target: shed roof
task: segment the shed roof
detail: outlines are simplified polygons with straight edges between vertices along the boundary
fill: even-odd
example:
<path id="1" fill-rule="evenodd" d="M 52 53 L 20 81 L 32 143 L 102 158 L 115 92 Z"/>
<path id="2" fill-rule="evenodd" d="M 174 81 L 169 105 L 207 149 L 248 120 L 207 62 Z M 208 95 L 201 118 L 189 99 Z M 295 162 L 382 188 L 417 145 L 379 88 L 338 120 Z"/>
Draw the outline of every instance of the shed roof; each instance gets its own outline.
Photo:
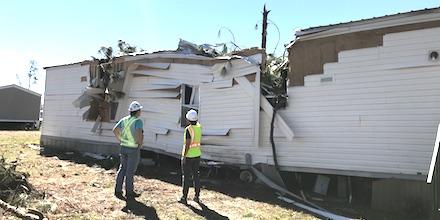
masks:
<path id="1" fill-rule="evenodd" d="M 14 88 L 28 93 L 36 96 L 41 97 L 41 94 L 35 92 L 30 90 L 14 84 L 10 84 L 12 85 L 0 86 L 0 90 L 11 88 Z"/>

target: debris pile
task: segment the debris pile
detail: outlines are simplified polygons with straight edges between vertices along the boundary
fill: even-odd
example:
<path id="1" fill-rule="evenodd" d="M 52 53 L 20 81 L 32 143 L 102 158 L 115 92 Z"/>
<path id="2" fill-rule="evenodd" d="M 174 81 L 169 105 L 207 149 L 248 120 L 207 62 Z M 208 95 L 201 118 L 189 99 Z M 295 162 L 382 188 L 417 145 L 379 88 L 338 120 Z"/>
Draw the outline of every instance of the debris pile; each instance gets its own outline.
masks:
<path id="1" fill-rule="evenodd" d="M 138 53 L 137 48 L 126 43 L 120 40 L 118 43 L 119 52 L 114 51 L 112 47 L 102 47 L 98 52 L 102 55 L 101 59 L 93 57 L 93 60 L 83 62 L 83 64 L 89 64 L 89 76 L 83 76 L 82 80 L 88 83 L 83 92 L 72 104 L 76 108 L 82 109 L 89 106 L 88 110 L 83 113 L 82 118 L 84 120 L 96 122 L 90 132 L 101 134 L 102 130 L 102 122 L 108 122 L 115 119 L 119 102 L 127 95 L 123 91 L 123 87 L 127 72 L 129 71 L 129 67 L 130 62 L 126 62 L 124 57 L 129 56 L 134 56 L 138 54 L 147 54 L 142 50 Z M 227 50 L 224 43 L 215 45 L 207 44 L 198 45 L 181 39 L 177 49 L 172 52 L 193 55 L 197 55 L 209 57 L 216 57 L 226 54 Z M 223 51 L 219 52 L 216 48 L 223 47 Z M 155 53 L 168 52 L 170 51 L 161 51 Z"/>
<path id="2" fill-rule="evenodd" d="M 2 156 L 0 159 L 0 199 L 8 202 L 14 205 L 22 205 L 28 194 L 30 194 L 31 188 L 26 178 L 26 174 L 16 171 L 16 162 L 12 162 L 9 166 Z"/>
<path id="3" fill-rule="evenodd" d="M 16 171 L 17 161 L 7 164 L 5 160 L 2 156 L 0 159 L 0 207 L 6 211 L 10 212 L 19 217 L 27 219 L 43 219 L 44 217 L 41 213 L 35 210 L 25 210 L 15 207 L 25 205 L 26 200 L 32 197 L 40 197 L 39 193 L 32 189 L 32 186 L 27 182 L 27 174 Z"/>

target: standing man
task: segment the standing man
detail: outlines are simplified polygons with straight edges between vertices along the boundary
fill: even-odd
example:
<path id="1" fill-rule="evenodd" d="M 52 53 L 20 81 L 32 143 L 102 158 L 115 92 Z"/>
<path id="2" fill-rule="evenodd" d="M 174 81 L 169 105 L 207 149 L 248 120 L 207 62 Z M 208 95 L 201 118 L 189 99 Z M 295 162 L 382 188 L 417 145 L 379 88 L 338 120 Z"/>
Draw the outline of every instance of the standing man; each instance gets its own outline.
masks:
<path id="1" fill-rule="evenodd" d="M 113 131 L 121 146 L 120 151 L 120 165 L 117 174 L 115 189 L 115 196 L 120 199 L 123 199 L 122 192 L 122 187 L 125 177 L 125 183 L 126 199 L 130 200 L 141 195 L 134 192 L 133 179 L 134 181 L 134 175 L 138 165 L 140 157 L 140 150 L 143 144 L 143 123 L 140 118 L 142 106 L 138 101 L 133 101 L 128 108 L 130 115 L 123 118 L 117 123 L 113 129 Z"/>
<path id="2" fill-rule="evenodd" d="M 186 118 L 189 122 L 189 125 L 185 128 L 184 133 L 184 143 L 182 151 L 181 163 L 182 169 L 182 188 L 183 186 L 182 196 L 179 201 L 180 203 L 187 204 L 187 198 L 191 176 L 192 174 L 194 184 L 195 192 L 195 196 L 193 200 L 198 203 L 200 202 L 199 198 L 200 194 L 200 182 L 199 171 L 201 152 L 201 139 L 202 135 L 201 126 L 198 122 L 198 115 L 195 110 L 191 110 L 186 113 Z"/>

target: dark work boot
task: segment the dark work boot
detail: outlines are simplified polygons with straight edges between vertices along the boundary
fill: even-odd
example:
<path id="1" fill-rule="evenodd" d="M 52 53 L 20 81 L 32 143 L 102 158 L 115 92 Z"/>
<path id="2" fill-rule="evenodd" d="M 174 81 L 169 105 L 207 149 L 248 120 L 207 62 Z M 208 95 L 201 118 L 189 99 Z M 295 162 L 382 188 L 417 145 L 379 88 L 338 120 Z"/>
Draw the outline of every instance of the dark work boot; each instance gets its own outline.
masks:
<path id="1" fill-rule="evenodd" d="M 199 196 L 197 196 L 193 198 L 193 201 L 197 203 L 200 203 L 200 199 Z"/>
<path id="2" fill-rule="evenodd" d="M 186 205 L 187 203 L 187 199 L 183 197 L 181 197 L 178 201 L 178 202 Z"/>
<path id="3" fill-rule="evenodd" d="M 115 191 L 114 194 L 116 198 L 123 200 L 124 199 L 122 191 L 120 192 Z"/>

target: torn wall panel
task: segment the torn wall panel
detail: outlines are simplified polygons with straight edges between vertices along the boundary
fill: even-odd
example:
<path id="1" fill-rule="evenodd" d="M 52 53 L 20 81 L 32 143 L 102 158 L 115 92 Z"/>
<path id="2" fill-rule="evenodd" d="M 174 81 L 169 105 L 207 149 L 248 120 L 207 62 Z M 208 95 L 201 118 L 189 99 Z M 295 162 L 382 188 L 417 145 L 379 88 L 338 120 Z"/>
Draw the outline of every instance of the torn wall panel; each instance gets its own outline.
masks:
<path id="1" fill-rule="evenodd" d="M 161 112 L 170 112 L 166 110 L 173 109 L 179 109 L 181 104 L 179 99 L 159 98 L 140 98 L 136 100 L 140 102 L 141 102 L 144 107 L 142 110 L 145 111 L 150 111 L 150 109 L 153 109 L 158 110 Z"/>
<path id="2" fill-rule="evenodd" d="M 171 63 L 137 63 L 138 65 L 137 69 L 140 70 L 159 69 L 160 70 L 168 70 L 170 67 Z"/>
<path id="3" fill-rule="evenodd" d="M 151 84 L 146 84 L 146 85 L 135 88 L 133 90 L 143 91 L 156 90 L 172 90 L 176 89 L 180 87 L 180 84 L 161 85 Z"/>
<path id="4" fill-rule="evenodd" d="M 150 91 L 146 92 L 138 91 L 132 91 L 129 93 L 129 97 L 134 99 L 139 98 L 177 98 L 180 94 L 180 92 L 165 90 L 161 91 Z"/>
<path id="5" fill-rule="evenodd" d="M 232 77 L 214 81 L 214 73 L 211 67 L 217 63 L 228 62 L 232 63 L 233 76 L 238 75 L 255 75 L 259 67 L 246 61 L 236 61 L 237 57 L 228 61 L 214 58 L 196 60 L 197 57 L 192 57 L 192 62 L 178 63 L 179 59 L 186 60 L 189 56 L 177 55 L 172 59 L 166 58 L 171 62 L 158 61 L 156 56 L 153 60 L 141 54 L 136 61 L 125 60 L 124 66 L 127 70 L 124 76 L 123 92 L 127 95 L 120 99 L 118 110 L 118 119 L 127 114 L 127 105 L 134 100 L 140 101 L 144 106 L 141 117 L 144 122 L 145 148 L 156 150 L 171 154 L 180 154 L 182 143 L 182 136 L 184 128 L 187 124 L 184 115 L 189 108 L 198 109 L 206 140 L 217 145 L 211 145 L 212 151 L 216 154 L 222 151 L 223 147 L 230 148 L 241 148 L 236 150 L 242 154 L 250 152 L 254 149 L 254 124 L 256 120 L 254 115 L 256 99 L 242 90 Z M 90 131 L 94 124 L 89 122 L 86 126 L 82 126 L 79 132 L 71 135 L 70 137 L 94 140 L 108 140 L 116 143 L 116 139 L 111 138 L 111 123 L 101 123 L 94 133 Z M 61 125 L 49 122 L 49 126 L 55 126 L 61 132 L 55 133 L 60 136 L 65 136 L 67 132 L 75 132 L 73 128 L 68 129 Z M 215 155 L 218 159 L 223 158 L 223 162 L 232 162 L 242 160 L 223 151 L 224 155 Z M 72 108 L 71 103 L 81 95 L 78 90 L 77 96 L 71 96 L 70 105 L 62 105 L 66 108 Z M 76 124 L 88 123 L 81 120 L 81 115 L 76 114 L 77 119 Z M 54 113 L 58 106 L 50 106 L 49 113 Z M 53 99 L 62 99 L 59 95 L 54 94 Z M 205 158 L 214 158 L 207 153 Z M 210 89 L 204 91 L 202 86 Z M 62 120 L 62 115 L 56 118 Z M 79 112 L 84 113 L 83 108 Z M 55 131 L 53 128 L 47 131 Z"/>
<path id="6" fill-rule="evenodd" d="M 184 80 L 188 79 L 188 76 L 184 74 L 178 73 L 164 73 L 157 71 L 148 71 L 137 70 L 130 72 L 133 74 L 147 76 L 153 76 L 172 79 Z M 193 79 L 192 81 L 201 82 L 211 82 L 213 81 L 213 77 L 209 75 L 199 75 L 199 77 Z"/>
<path id="7" fill-rule="evenodd" d="M 135 75 L 137 74 L 133 75 L 133 81 L 141 81 L 136 83 L 137 84 L 143 84 L 143 83 L 155 85 L 175 85 L 180 84 L 197 85 L 201 84 L 201 81 L 196 79 L 192 77 L 188 77 L 183 79 L 175 79 L 163 77 L 150 76 L 144 75 Z"/>
<path id="8" fill-rule="evenodd" d="M 212 82 L 212 73 L 209 68 L 203 66 L 197 65 L 175 64 L 171 64 L 170 68 L 166 70 L 144 69 L 138 66 L 129 72 L 133 74 L 148 76 L 153 76 L 165 78 L 172 79 L 184 80 L 188 78 L 188 75 L 192 75 L 193 81 L 204 82 Z"/>
<path id="9" fill-rule="evenodd" d="M 211 88 L 214 89 L 229 88 L 233 86 L 233 79 L 228 79 L 226 80 L 218 80 L 211 83 L 207 83 L 209 84 L 205 85 Z"/>

